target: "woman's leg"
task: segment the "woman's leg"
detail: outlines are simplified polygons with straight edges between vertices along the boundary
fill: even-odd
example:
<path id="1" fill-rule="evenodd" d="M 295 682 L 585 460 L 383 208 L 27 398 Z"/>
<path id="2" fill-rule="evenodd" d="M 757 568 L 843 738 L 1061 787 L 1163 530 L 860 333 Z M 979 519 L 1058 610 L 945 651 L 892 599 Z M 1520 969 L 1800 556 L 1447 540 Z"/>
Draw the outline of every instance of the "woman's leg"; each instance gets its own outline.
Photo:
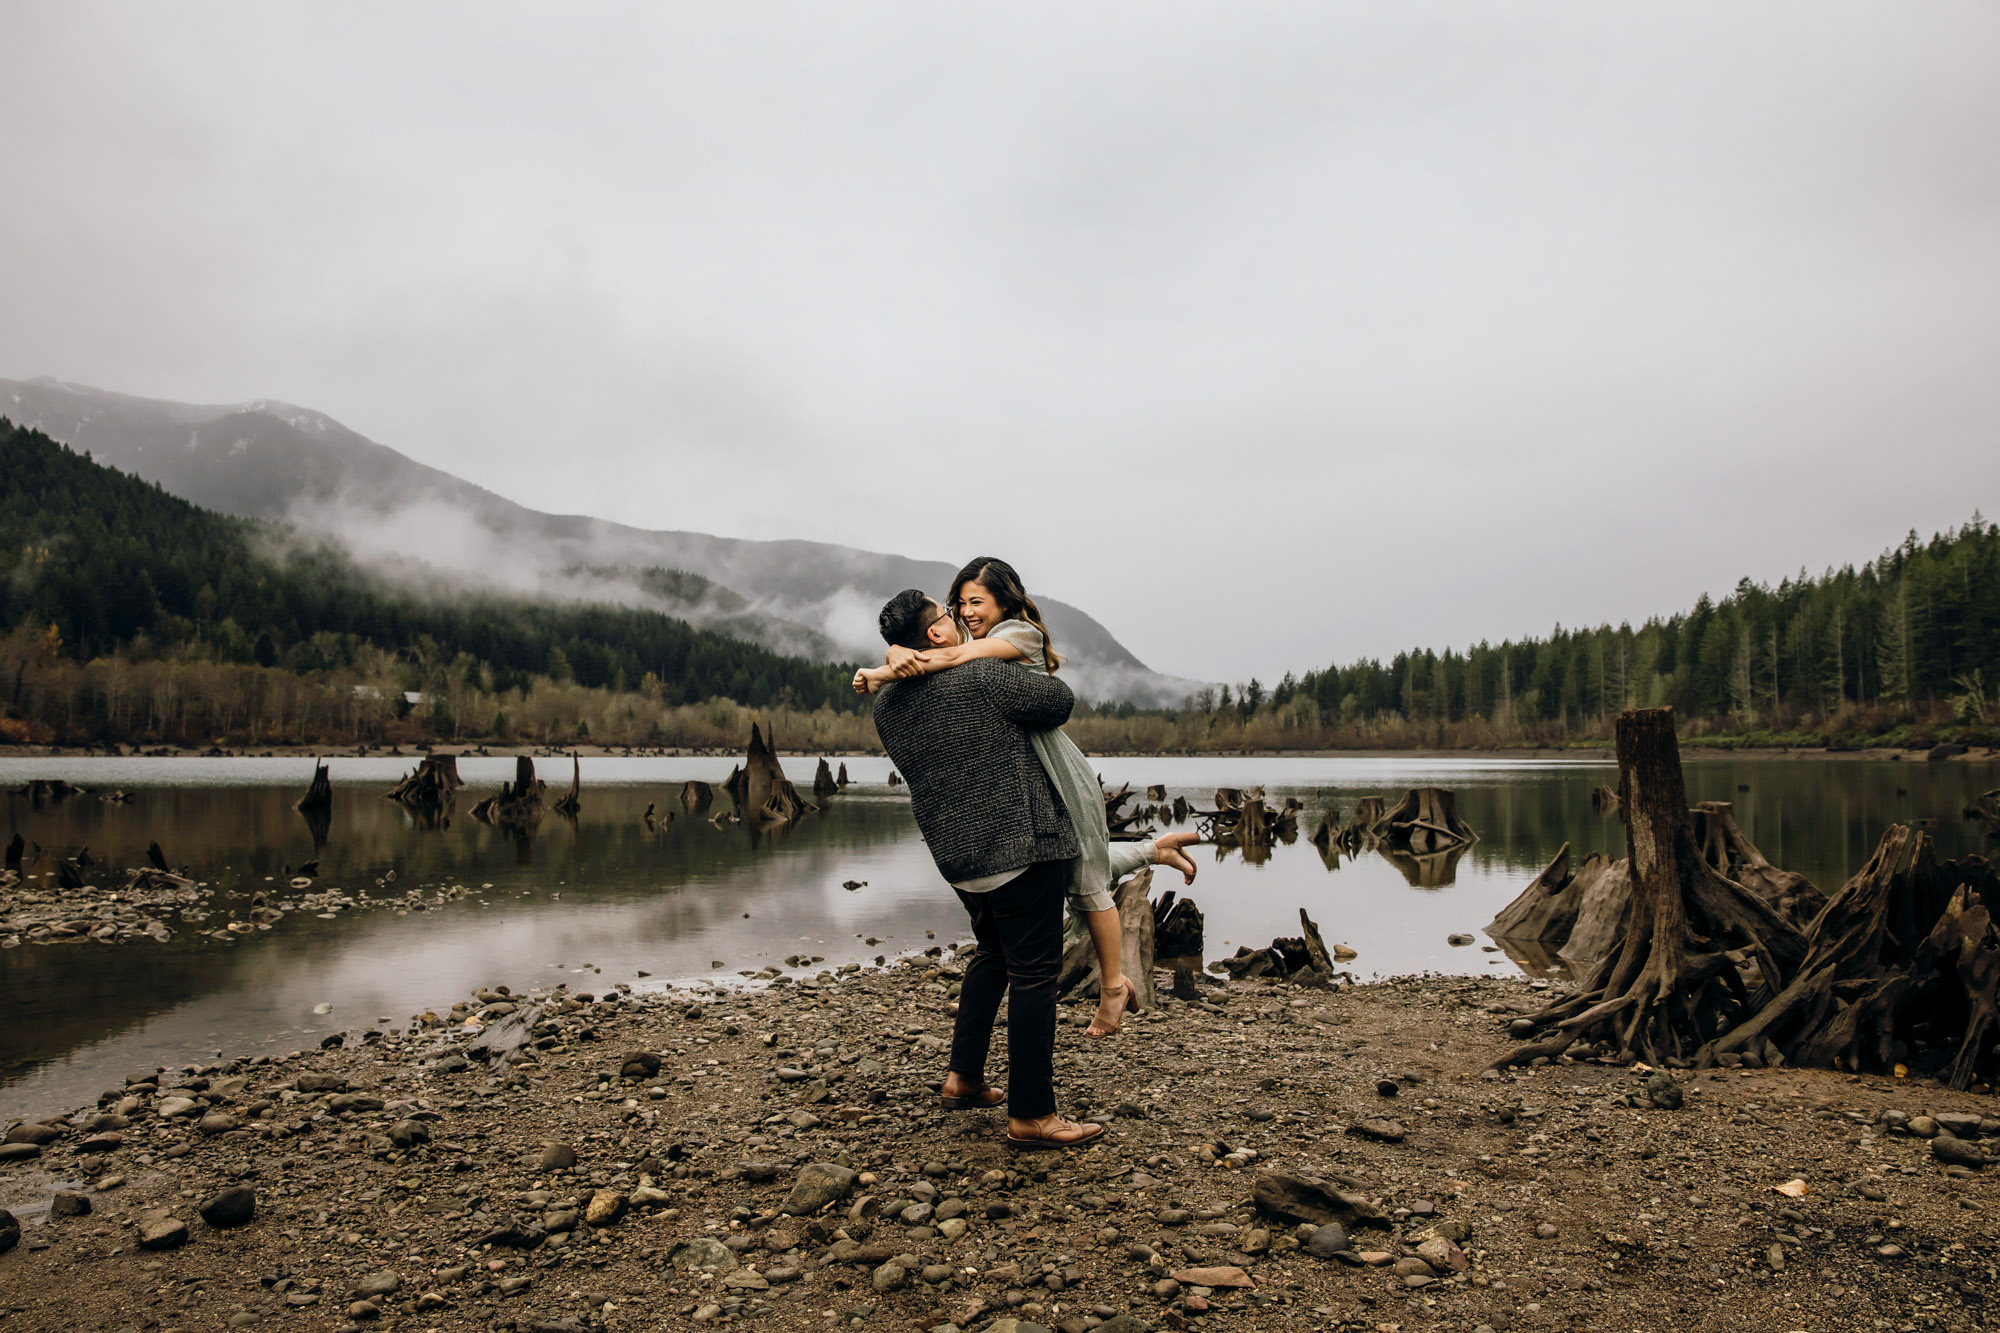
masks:
<path id="1" fill-rule="evenodd" d="M 1085 1034 L 1094 1037 L 1106 1036 L 1118 1030 L 1123 1013 L 1130 999 L 1130 987 L 1122 971 L 1122 925 L 1118 909 L 1114 906 L 1084 913 L 1099 964 L 1100 1000 L 1098 1011 Z"/>

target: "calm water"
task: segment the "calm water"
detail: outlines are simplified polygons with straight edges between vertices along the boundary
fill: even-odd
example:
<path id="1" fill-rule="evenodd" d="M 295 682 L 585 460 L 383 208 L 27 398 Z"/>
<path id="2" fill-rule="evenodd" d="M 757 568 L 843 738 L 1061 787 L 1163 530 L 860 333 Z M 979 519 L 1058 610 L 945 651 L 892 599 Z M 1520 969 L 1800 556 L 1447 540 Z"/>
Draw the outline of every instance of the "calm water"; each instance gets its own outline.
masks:
<path id="1" fill-rule="evenodd" d="M 584 764 L 584 805 L 575 825 L 550 815 L 527 843 L 462 815 L 512 772 L 512 760 L 460 760 L 468 787 L 448 828 L 426 828 L 379 794 L 407 771 L 407 759 L 333 759 L 336 800 L 323 846 L 291 805 L 311 774 L 304 759 L 0 760 L 0 792 L 33 777 L 66 777 L 92 794 L 35 809 L 24 797 L 0 796 L 0 844 L 19 832 L 64 855 L 84 845 L 114 865 L 142 864 L 148 839 L 219 890 L 213 926 L 292 866 L 319 855 L 318 887 L 393 897 L 410 888 L 465 885 L 468 898 L 407 915 L 380 908 L 323 921 L 303 911 L 236 943 L 211 941 L 182 926 L 169 944 L 24 946 L 0 952 L 0 1119 L 69 1109 L 142 1068 L 309 1045 L 329 1031 L 401 1021 L 483 985 L 661 986 L 698 978 L 723 980 L 802 951 L 837 965 L 960 937 L 964 915 L 936 874 L 884 759 L 848 758 L 855 785 L 794 828 L 764 838 L 681 814 L 675 795 L 688 777 L 720 782 L 732 765 L 717 759 L 596 759 Z M 1515 971 L 1507 955 L 1446 944 L 1449 932 L 1477 932 L 1564 843 L 1623 854 L 1623 825 L 1590 811 L 1589 789 L 1616 779 L 1609 763 L 1522 760 L 1101 759 L 1108 785 L 1158 783 L 1206 808 L 1218 786 L 1265 785 L 1274 799 L 1299 796 L 1308 833 L 1322 806 L 1426 784 L 1451 787 L 1482 841 L 1453 863 L 1403 867 L 1371 852 L 1330 866 L 1303 836 L 1259 864 L 1203 847 L 1193 896 L 1206 914 L 1208 958 L 1296 931 L 1303 906 L 1331 940 L 1357 948 L 1357 974 Z M 1688 765 L 1689 798 L 1733 800 L 1742 827 L 1773 861 L 1832 891 L 1863 862 L 1885 824 L 1930 817 L 1944 856 L 1981 850 L 1979 833 L 1958 814 L 1977 792 L 2000 784 L 1993 765 L 1701 760 Z M 678 818 L 650 833 L 639 817 L 649 801 Z M 817 761 L 789 759 L 786 772 L 805 790 Z M 114 787 L 134 794 L 126 806 L 97 799 Z M 552 786 L 568 776 L 542 760 Z"/>

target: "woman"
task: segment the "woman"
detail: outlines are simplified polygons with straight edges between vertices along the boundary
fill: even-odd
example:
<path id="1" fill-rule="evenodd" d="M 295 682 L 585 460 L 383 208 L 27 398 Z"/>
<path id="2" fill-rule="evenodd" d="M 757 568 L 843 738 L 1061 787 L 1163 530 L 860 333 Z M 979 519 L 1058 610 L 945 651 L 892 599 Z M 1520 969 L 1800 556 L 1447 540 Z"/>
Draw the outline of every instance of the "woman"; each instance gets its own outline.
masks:
<path id="1" fill-rule="evenodd" d="M 1087 926 L 1099 963 L 1101 1003 L 1085 1035 L 1098 1038 L 1116 1033 L 1132 997 L 1132 985 L 1122 970 L 1122 930 L 1111 890 L 1118 880 L 1149 863 L 1173 866 L 1192 885 L 1197 869 L 1181 848 L 1199 840 L 1194 832 L 1169 833 L 1151 841 L 1111 843 L 1104 815 L 1101 789 L 1087 758 L 1059 728 L 1029 733 L 1032 745 L 1073 823 L 1080 851 L 1073 865 L 1068 893 L 1071 909 Z M 966 565 L 955 578 L 945 605 L 952 615 L 937 617 L 927 632 L 934 647 L 921 653 L 891 643 L 886 667 L 856 672 L 856 692 L 872 692 L 893 679 L 944 670 L 979 656 L 1010 661 L 1037 673 L 1053 674 L 1061 667 L 1040 614 L 1011 564 L 983 556 Z"/>

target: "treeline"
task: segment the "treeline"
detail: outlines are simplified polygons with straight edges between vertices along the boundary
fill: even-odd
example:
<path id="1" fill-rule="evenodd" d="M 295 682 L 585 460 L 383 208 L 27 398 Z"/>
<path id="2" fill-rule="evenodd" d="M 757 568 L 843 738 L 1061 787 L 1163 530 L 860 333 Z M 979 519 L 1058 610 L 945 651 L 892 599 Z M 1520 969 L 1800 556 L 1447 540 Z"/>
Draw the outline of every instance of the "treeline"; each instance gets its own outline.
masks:
<path id="1" fill-rule="evenodd" d="M 1994 689 L 2000 682 L 2000 529 L 1976 514 L 1965 526 L 1922 542 L 1913 531 L 1902 545 L 1863 565 L 1786 579 L 1774 588 L 1744 580 L 1719 603 L 1704 595 L 1690 611 L 1641 624 L 1554 630 L 1549 636 L 1440 651 L 1424 649 L 1286 676 L 1271 688 L 1257 680 L 1200 693 L 1185 709 L 1144 712 L 1126 707 L 1087 710 L 1068 728 L 1080 745 L 1101 751 L 1186 751 L 1559 745 L 1608 739 L 1611 720 L 1622 708 L 1672 705 L 1694 742 L 1788 745 L 1926 744 L 1941 739 L 1994 744 Z"/>
<path id="2" fill-rule="evenodd" d="M 848 682 L 852 669 L 788 657 L 656 613 L 619 606 L 550 602 L 466 591 L 420 571 L 405 588 L 362 569 L 335 547 L 305 542 L 284 527 L 213 514 L 0 417 L 0 634 L 8 641 L 0 678 L 0 720 L 77 739 L 185 735 L 153 708 L 141 722 L 113 677 L 171 680 L 178 712 L 211 688 L 232 697 L 200 700 L 195 713 L 225 720 L 246 709 L 252 693 L 316 695 L 319 714 L 357 716 L 378 696 L 392 721 L 406 692 L 419 693 L 447 734 L 462 732 L 451 699 L 487 699 L 496 717 L 511 698 L 518 709 L 543 686 L 574 686 L 669 709 L 727 698 L 751 707 L 859 712 Z M 278 671 L 297 685 L 225 668 Z M 48 693 L 59 681 L 76 686 L 57 705 Z"/>

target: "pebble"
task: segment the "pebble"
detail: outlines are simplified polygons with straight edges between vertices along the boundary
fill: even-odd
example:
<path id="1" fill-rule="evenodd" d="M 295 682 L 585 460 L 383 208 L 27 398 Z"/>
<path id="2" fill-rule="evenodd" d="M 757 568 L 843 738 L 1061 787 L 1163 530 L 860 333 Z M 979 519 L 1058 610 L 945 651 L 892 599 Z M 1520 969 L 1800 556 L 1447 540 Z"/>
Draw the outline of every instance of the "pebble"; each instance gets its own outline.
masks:
<path id="1" fill-rule="evenodd" d="M 1344 1229 L 1338 1223 L 1330 1223 L 1316 1227 L 1306 1241 L 1306 1249 L 1317 1258 L 1331 1258 L 1340 1252 L 1352 1250 L 1352 1242 Z"/>
<path id="2" fill-rule="evenodd" d="M 92 1201 L 87 1195 L 73 1191 L 56 1191 L 50 1205 L 50 1215 L 58 1217 L 69 1217 L 89 1215 L 92 1211 Z"/>
<path id="3" fill-rule="evenodd" d="M 545 1143 L 537 1161 L 538 1168 L 545 1171 L 570 1169 L 575 1167 L 578 1157 L 574 1147 L 560 1142 Z"/>
<path id="4" fill-rule="evenodd" d="M 1910 1119 L 1906 1126 L 1909 1133 L 1915 1136 L 1928 1139 L 1936 1137 L 1940 1130 L 1939 1121 L 1927 1115 L 1920 1115 Z"/>
<path id="5" fill-rule="evenodd" d="M 1559 1236 L 1559 1228 L 1552 1223 L 1544 1222 L 1537 1225 L 1535 1229 L 1536 1236 L 1543 1239 L 1553 1239 Z"/>
<path id="6" fill-rule="evenodd" d="M 812 1163 L 801 1169 L 780 1208 L 781 1213 L 797 1216 L 808 1216 L 843 1198 L 855 1183 L 856 1173 L 853 1169 L 833 1163 Z"/>
<path id="7" fill-rule="evenodd" d="M 1377 1117 L 1367 1117 L 1348 1127 L 1347 1134 L 1393 1144 L 1403 1142 L 1407 1136 L 1407 1130 L 1399 1122 Z"/>
<path id="8" fill-rule="evenodd" d="M 189 1238 L 189 1230 L 185 1223 L 170 1216 L 157 1215 L 142 1219 L 139 1225 L 139 1247 L 149 1250 L 161 1250 L 174 1249 L 186 1244 Z"/>

